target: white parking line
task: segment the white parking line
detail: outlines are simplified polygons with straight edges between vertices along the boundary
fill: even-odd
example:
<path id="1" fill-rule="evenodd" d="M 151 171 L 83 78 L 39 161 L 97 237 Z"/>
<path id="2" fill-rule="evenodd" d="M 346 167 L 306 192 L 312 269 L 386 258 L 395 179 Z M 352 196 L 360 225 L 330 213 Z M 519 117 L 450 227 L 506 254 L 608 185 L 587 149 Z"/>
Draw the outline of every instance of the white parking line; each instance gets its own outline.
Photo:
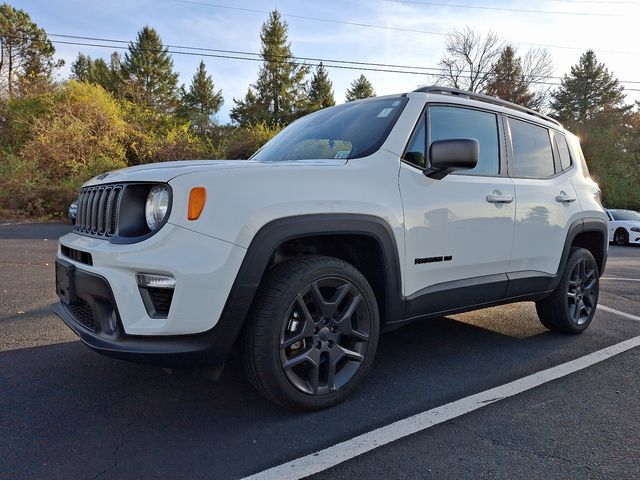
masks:
<path id="1" fill-rule="evenodd" d="M 557 366 L 532 374 L 514 381 L 458 400 L 423 412 L 363 434 L 314 453 L 268 469 L 245 478 L 244 480 L 295 480 L 321 472 L 358 456 L 395 441 L 471 412 L 488 405 L 513 396 L 584 369 L 634 348 L 640 346 L 640 335 L 630 339 Z M 640 318 L 599 304 L 600 309 L 636 320 Z"/>
<path id="2" fill-rule="evenodd" d="M 640 321 L 640 317 L 624 312 L 599 304 L 598 303 L 597 309 L 603 310 L 612 313 L 628 318 L 633 320 Z"/>
<path id="3" fill-rule="evenodd" d="M 617 277 L 601 277 L 600 280 L 604 280 L 621 281 L 640 282 L 640 279 L 633 279 Z"/>

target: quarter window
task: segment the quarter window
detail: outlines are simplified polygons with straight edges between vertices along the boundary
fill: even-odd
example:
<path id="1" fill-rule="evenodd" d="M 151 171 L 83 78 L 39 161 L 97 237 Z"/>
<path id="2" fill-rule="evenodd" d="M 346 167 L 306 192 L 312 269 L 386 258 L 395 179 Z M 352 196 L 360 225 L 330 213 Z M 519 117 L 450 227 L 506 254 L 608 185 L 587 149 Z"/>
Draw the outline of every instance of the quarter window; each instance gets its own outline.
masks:
<path id="1" fill-rule="evenodd" d="M 571 163 L 571 158 L 568 145 L 565 136 L 559 133 L 555 132 L 555 135 L 554 135 L 558 149 L 562 170 L 566 170 L 570 167 Z"/>
<path id="2" fill-rule="evenodd" d="M 511 134 L 514 158 L 512 175 L 517 177 L 538 178 L 545 178 L 551 176 L 555 173 L 553 154 L 548 129 L 526 122 L 509 118 L 509 123 Z"/>
<path id="3" fill-rule="evenodd" d="M 412 164 L 417 167 L 422 169 L 426 168 L 426 158 L 425 154 L 426 140 L 426 124 L 424 115 L 422 115 L 420 121 L 416 127 L 403 157 L 405 161 Z"/>
<path id="4" fill-rule="evenodd" d="M 461 174 L 482 175 L 498 175 L 500 161 L 497 116 L 491 113 L 465 108 L 441 106 L 431 106 L 429 110 L 429 140 L 430 144 L 435 141 L 451 139 L 476 139 L 479 143 L 480 147 L 478 164 L 474 169 L 462 171 Z"/>

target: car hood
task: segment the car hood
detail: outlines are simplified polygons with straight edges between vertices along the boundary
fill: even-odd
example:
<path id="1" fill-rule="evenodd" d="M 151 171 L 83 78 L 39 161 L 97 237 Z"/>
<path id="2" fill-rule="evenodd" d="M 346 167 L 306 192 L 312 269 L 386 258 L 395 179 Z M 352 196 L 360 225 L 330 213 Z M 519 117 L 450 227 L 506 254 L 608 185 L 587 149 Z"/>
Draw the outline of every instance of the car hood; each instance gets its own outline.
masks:
<path id="1" fill-rule="evenodd" d="M 304 160 L 271 162 L 248 160 L 189 160 L 146 164 L 108 172 L 97 176 L 86 182 L 83 186 L 89 186 L 108 183 L 133 182 L 167 182 L 176 177 L 187 174 L 202 171 L 236 169 L 240 168 L 251 170 L 266 168 L 281 168 L 307 166 L 337 166 L 345 164 L 348 160 L 340 159 L 323 159 L 321 160 Z"/>

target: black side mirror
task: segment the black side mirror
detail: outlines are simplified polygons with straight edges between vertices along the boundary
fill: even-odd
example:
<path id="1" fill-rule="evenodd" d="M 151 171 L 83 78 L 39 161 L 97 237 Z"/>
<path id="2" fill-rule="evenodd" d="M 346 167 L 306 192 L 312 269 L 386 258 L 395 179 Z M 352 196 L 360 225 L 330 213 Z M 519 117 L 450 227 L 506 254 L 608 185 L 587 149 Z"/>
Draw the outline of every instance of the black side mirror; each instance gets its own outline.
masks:
<path id="1" fill-rule="evenodd" d="M 479 142 L 475 139 L 450 139 L 446 140 L 435 141 L 431 144 L 429 149 L 430 167 L 424 171 L 425 176 L 435 179 L 441 179 L 456 170 L 466 170 L 475 168 L 478 162 L 479 156 Z"/>

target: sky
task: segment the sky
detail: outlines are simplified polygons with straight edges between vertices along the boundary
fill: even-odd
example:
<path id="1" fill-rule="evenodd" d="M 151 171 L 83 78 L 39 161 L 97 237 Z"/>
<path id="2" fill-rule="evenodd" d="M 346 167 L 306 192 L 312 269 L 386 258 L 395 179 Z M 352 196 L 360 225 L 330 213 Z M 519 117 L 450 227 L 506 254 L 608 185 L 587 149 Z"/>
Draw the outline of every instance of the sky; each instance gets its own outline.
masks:
<path id="1" fill-rule="evenodd" d="M 269 11 L 277 7 L 288 24 L 288 32 L 294 56 L 428 67 L 436 67 L 443 54 L 448 33 L 468 27 L 482 34 L 492 31 L 516 47 L 521 55 L 534 44 L 546 44 L 554 60 L 554 75 L 561 77 L 578 61 L 580 54 L 590 48 L 619 80 L 638 83 L 624 83 L 625 88 L 639 90 L 627 92 L 627 101 L 640 100 L 640 2 L 631 0 L 602 2 L 595 0 L 543 0 L 539 1 L 445 0 L 423 1 L 367 0 L 120 0 L 7 0 L 11 6 L 25 10 L 37 24 L 49 33 L 130 41 L 145 24 L 157 29 L 165 44 L 258 53 L 260 49 L 259 30 Z M 188 85 L 200 61 L 204 61 L 217 89 L 221 89 L 225 102 L 217 118 L 227 123 L 234 99 L 243 98 L 249 85 L 256 80 L 260 62 L 208 57 L 197 55 L 173 55 L 174 67 L 180 76 L 180 82 Z M 410 91 L 421 85 L 434 84 L 433 76 L 328 68 L 337 103 L 342 103 L 351 82 L 363 72 L 371 82 L 378 95 Z M 68 78 L 71 64 L 79 52 L 106 59 L 114 49 L 54 43 L 57 57 L 66 61 L 58 75 L 60 79 Z M 52 36 L 51 40 L 70 40 Z M 353 24 L 334 23 L 329 19 Z"/>

